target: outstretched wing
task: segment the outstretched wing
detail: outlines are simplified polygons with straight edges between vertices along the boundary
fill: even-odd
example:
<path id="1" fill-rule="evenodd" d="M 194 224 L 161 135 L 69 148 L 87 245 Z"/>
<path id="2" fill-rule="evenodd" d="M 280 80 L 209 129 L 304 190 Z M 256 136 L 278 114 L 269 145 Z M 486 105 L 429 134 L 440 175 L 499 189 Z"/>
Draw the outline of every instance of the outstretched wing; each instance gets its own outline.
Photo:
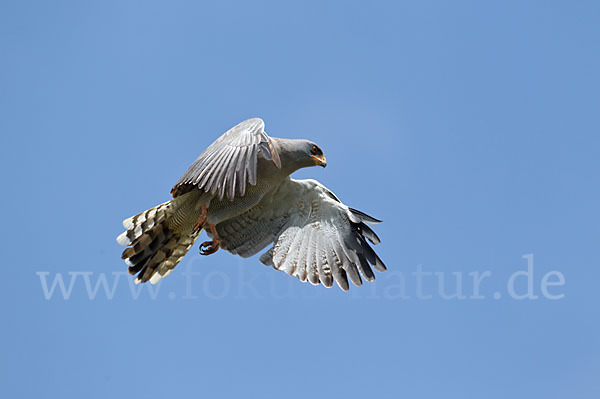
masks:
<path id="1" fill-rule="evenodd" d="M 213 194 L 218 193 L 221 200 L 227 192 L 227 197 L 231 200 L 237 195 L 244 196 L 247 182 L 255 186 L 257 179 L 257 163 L 259 154 L 265 158 L 274 162 L 277 167 L 281 167 L 279 156 L 270 138 L 264 131 L 264 122 L 259 118 L 253 118 L 240 123 L 225 133 L 206 149 L 184 174 L 171 190 L 171 194 L 176 197 L 197 188 Z"/>
<path id="2" fill-rule="evenodd" d="M 380 221 L 345 205 L 329 190 L 315 180 L 296 180 L 288 178 L 280 186 L 265 197 L 258 205 L 242 215 L 228 220 L 217 225 L 217 231 L 222 241 L 222 248 L 244 257 L 252 256 L 273 242 L 274 246 L 260 257 L 261 262 L 315 285 L 321 283 L 327 287 L 332 287 L 334 280 L 344 291 L 349 289 L 348 277 L 357 286 L 362 285 L 361 276 L 368 281 L 376 279 L 371 266 L 382 273 L 387 268 L 368 243 L 379 244 L 379 238 L 367 224 L 374 224 Z"/>

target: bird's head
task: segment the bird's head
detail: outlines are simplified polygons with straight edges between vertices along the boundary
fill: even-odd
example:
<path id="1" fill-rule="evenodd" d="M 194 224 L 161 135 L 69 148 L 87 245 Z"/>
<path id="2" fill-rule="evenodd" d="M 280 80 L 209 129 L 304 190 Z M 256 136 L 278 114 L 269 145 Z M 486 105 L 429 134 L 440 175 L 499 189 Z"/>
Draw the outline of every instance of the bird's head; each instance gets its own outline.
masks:
<path id="1" fill-rule="evenodd" d="M 320 166 L 325 167 L 327 164 L 326 159 L 321 149 L 318 145 L 311 141 L 303 139 L 275 139 L 279 150 L 279 155 L 281 159 L 281 163 L 288 172 L 290 173 L 301 168 L 316 166 Z"/>
<path id="2" fill-rule="evenodd" d="M 305 153 L 308 157 L 306 158 L 309 163 L 309 166 L 320 166 L 325 167 L 327 166 L 327 162 L 322 150 L 318 145 L 307 140 L 304 144 L 304 149 Z"/>

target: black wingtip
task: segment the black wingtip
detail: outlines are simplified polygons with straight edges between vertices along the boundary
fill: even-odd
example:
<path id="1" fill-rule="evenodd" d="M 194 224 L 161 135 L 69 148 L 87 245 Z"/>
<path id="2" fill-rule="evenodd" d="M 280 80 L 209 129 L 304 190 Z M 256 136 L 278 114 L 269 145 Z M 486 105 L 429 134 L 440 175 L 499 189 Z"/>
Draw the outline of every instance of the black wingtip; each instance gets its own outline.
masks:
<path id="1" fill-rule="evenodd" d="M 349 208 L 350 212 L 359 219 L 363 222 L 369 224 L 377 224 L 382 222 L 382 220 L 380 220 L 366 214 L 365 213 L 353 208 Z"/>

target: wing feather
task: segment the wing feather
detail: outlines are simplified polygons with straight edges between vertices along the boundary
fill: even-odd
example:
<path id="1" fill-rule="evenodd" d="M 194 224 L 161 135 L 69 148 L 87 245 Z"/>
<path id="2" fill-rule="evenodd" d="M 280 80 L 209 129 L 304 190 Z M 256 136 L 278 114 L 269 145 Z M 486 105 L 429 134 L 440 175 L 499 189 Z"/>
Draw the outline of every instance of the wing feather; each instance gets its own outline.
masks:
<path id="1" fill-rule="evenodd" d="M 307 255 L 306 259 L 307 265 L 308 280 L 311 284 L 315 285 L 319 285 L 319 275 L 317 265 L 317 252 L 316 233 L 316 229 L 309 229 L 309 241 L 307 251 Z"/>
<path id="2" fill-rule="evenodd" d="M 310 238 L 309 234 L 303 233 L 305 234 L 301 234 L 301 241 L 298 247 L 298 253 L 295 274 L 301 282 L 306 282 L 308 277 L 306 257 L 307 256 L 308 242 Z"/>
<path id="3" fill-rule="evenodd" d="M 171 192 L 174 197 L 184 194 L 195 188 L 218 195 L 221 200 L 226 195 L 228 199 L 233 200 L 236 195 L 243 196 L 246 189 L 246 184 L 256 185 L 257 179 L 257 159 L 260 153 L 265 159 L 272 160 L 277 167 L 281 167 L 278 151 L 272 140 L 264 131 L 264 122 L 258 118 L 253 118 L 236 125 L 221 136 L 202 153 L 173 187 Z"/>
<path id="4" fill-rule="evenodd" d="M 333 246 L 334 244 L 332 240 L 324 240 L 326 247 L 325 251 L 327 262 L 330 268 L 334 280 L 342 290 L 347 291 L 349 287 L 345 271 L 341 268 L 342 264 L 341 260 L 337 258 L 337 255 L 335 251 Z"/>
<path id="5" fill-rule="evenodd" d="M 246 169 L 246 173 L 248 177 L 248 182 L 252 185 L 256 185 L 257 173 L 257 154 L 258 152 L 256 148 L 251 148 L 251 153 L 248 158 L 247 168 Z"/>
<path id="6" fill-rule="evenodd" d="M 218 152 L 212 160 L 206 165 L 206 169 L 203 174 L 202 179 L 198 184 L 198 187 L 203 187 L 206 192 L 210 191 L 211 186 L 210 186 L 209 182 L 211 182 L 219 165 L 221 165 L 226 155 L 228 148 L 226 148 L 222 151 Z"/>
<path id="7" fill-rule="evenodd" d="M 303 240 L 304 235 L 301 229 L 297 229 L 291 241 L 291 245 L 287 251 L 287 256 L 280 269 L 290 275 L 294 275 L 297 267 L 299 251 L 299 247 Z"/>
<path id="8" fill-rule="evenodd" d="M 254 254 L 273 242 L 273 247 L 260 257 L 261 262 L 315 285 L 320 283 L 327 287 L 332 287 L 334 280 L 342 290 L 349 290 L 349 279 L 354 285 L 361 286 L 364 278 L 367 282 L 374 280 L 375 276 L 371 267 L 380 272 L 385 270 L 385 266 L 366 240 L 378 245 L 380 240 L 372 229 L 365 224 L 379 221 L 357 210 L 349 208 L 338 200 L 332 193 L 319 183 L 313 180 L 295 180 L 287 178 L 281 185 L 265 196 L 258 205 L 244 214 L 221 223 L 217 227 L 223 243 L 223 248 L 240 255 Z"/>
<path id="9" fill-rule="evenodd" d="M 220 163 L 215 170 L 214 175 L 209 184 L 211 186 L 209 191 L 213 194 L 225 188 L 225 183 L 224 178 L 227 172 L 230 167 L 230 162 L 232 158 L 236 155 L 237 148 L 233 147 L 228 149 L 225 154 Z M 222 198 L 221 194 L 219 198 Z"/>
<path id="10" fill-rule="evenodd" d="M 338 261 L 337 273 L 339 274 L 339 277 L 336 277 L 336 281 L 341 288 L 346 291 L 349 289 L 348 276 L 346 270 L 347 268 L 351 267 L 351 264 L 344 252 L 338 239 L 332 240 L 333 250 Z"/>
<path id="11" fill-rule="evenodd" d="M 273 260 L 275 265 L 276 265 L 277 269 L 285 271 L 287 274 L 291 274 L 288 270 L 284 270 L 283 267 L 286 263 L 287 259 L 292 257 L 293 255 L 289 250 L 293 243 L 295 238 L 300 232 L 300 228 L 297 226 L 292 226 L 286 229 L 280 237 L 275 243 Z"/>
<path id="12" fill-rule="evenodd" d="M 358 258 L 359 258 L 359 262 L 358 266 L 361 274 L 367 281 L 372 281 L 376 278 L 375 277 L 371 268 L 367 260 L 363 254 L 357 254 Z"/>
<path id="13" fill-rule="evenodd" d="M 324 238 L 320 236 L 317 242 L 317 248 L 316 252 L 317 256 L 317 262 L 319 278 L 321 282 L 325 287 L 330 288 L 333 284 L 333 280 L 330 266 L 327 260 L 327 246 L 326 242 Z"/>
<path id="14" fill-rule="evenodd" d="M 228 155 L 225 159 L 224 165 L 220 169 L 218 176 L 217 181 L 211 191 L 212 192 L 219 192 L 219 198 L 223 198 L 227 184 L 227 177 L 231 171 L 232 172 L 235 173 L 235 168 L 230 167 L 233 166 L 230 164 L 232 160 L 239 152 L 238 148 L 234 148 Z"/>

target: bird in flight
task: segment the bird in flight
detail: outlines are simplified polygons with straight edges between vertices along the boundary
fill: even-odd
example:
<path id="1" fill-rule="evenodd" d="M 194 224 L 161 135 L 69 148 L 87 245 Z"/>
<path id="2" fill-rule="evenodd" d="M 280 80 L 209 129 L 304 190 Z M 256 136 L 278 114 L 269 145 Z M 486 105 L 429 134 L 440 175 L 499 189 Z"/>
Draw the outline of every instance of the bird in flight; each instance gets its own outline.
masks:
<path id="1" fill-rule="evenodd" d="M 211 240 L 200 244 L 201 255 L 209 255 L 221 248 L 241 257 L 249 257 L 272 245 L 260 258 L 261 263 L 296 277 L 303 282 L 331 287 L 334 281 L 343 290 L 349 290 L 348 277 L 354 285 L 361 286 L 363 278 L 368 281 L 376 279 L 372 268 L 382 273 L 387 268 L 368 243 L 379 244 L 380 239 L 369 226 L 382 221 L 345 205 L 327 188 L 315 180 L 297 180 L 290 178 L 290 174 L 299 169 L 312 166 L 326 166 L 326 159 L 320 147 L 309 140 L 268 137 L 264 130 L 264 122 L 257 117 L 240 123 L 226 132 L 205 150 L 171 189 L 173 199 L 123 221 L 125 232 L 118 236 L 117 243 L 127 247 L 121 255 L 137 283 L 156 283 L 169 274 L 187 253 L 204 229 Z"/>

